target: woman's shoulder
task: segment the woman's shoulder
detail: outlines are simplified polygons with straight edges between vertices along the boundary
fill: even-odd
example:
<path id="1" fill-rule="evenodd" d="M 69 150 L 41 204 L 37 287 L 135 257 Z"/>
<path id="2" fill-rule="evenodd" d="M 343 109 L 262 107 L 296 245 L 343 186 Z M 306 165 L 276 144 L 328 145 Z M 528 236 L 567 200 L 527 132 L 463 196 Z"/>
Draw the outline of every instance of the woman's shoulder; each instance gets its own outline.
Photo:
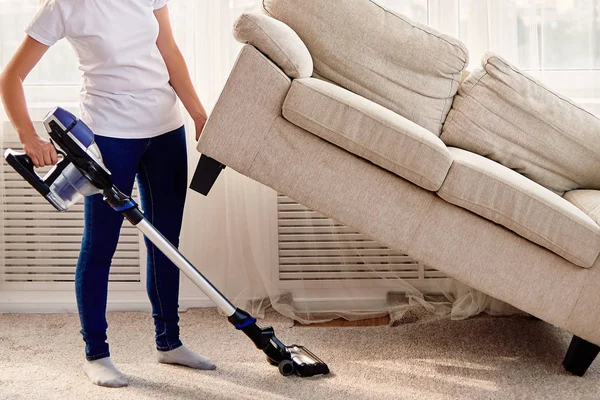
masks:
<path id="1" fill-rule="evenodd" d="M 85 7 L 87 0 L 44 0 L 41 5 L 41 8 L 51 10 L 60 11 L 63 15 L 76 7 Z"/>
<path id="2" fill-rule="evenodd" d="M 45 0 L 42 4 L 42 8 L 50 9 L 54 9 L 54 12 L 62 16 L 63 24 L 66 26 L 70 26 L 71 19 L 79 20 L 83 18 L 92 17 L 91 13 L 93 12 L 93 5 L 98 1 L 104 1 L 102 0 Z"/>
<path id="3" fill-rule="evenodd" d="M 89 4 L 94 2 L 96 0 L 53 0 L 59 3 L 60 7 L 68 9 L 82 8 L 86 8 Z"/>
<path id="4" fill-rule="evenodd" d="M 90 8 L 91 5 L 92 9 L 94 3 L 106 1 L 107 0 L 43 0 L 42 7 L 56 7 L 60 8 L 63 12 L 72 13 L 76 11 L 83 11 Z M 151 7 L 158 8 L 165 5 L 170 0 L 132 0 L 138 3 L 144 7 Z"/>
<path id="5" fill-rule="evenodd" d="M 84 4 L 88 1 L 84 0 L 44 0 L 41 4 L 42 7 L 57 7 L 57 6 L 61 8 L 66 7 L 72 7 L 77 3 L 81 6 L 86 5 Z"/>

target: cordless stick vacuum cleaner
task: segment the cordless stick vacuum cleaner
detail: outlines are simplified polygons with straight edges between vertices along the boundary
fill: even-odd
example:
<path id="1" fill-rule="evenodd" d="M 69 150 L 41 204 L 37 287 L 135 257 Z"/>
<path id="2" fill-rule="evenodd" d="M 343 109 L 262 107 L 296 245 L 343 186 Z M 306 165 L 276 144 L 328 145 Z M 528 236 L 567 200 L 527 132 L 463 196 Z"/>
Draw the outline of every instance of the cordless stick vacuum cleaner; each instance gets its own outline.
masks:
<path id="1" fill-rule="evenodd" d="M 52 170 L 43 178 L 36 174 L 32 160 L 24 153 L 18 153 L 8 149 L 5 153 L 5 158 L 12 167 L 59 211 L 65 211 L 85 196 L 102 194 L 105 201 L 117 212 L 123 214 L 126 219 L 135 226 L 155 245 L 227 315 L 229 322 L 248 336 L 258 348 L 266 354 L 268 362 L 278 367 L 282 375 L 289 376 L 295 373 L 301 377 L 329 374 L 328 366 L 311 352 L 302 346 L 295 345 L 286 346 L 276 337 L 272 327 L 262 328 L 257 325 L 255 318 L 245 311 L 237 308 L 222 294 L 152 225 L 148 221 L 134 200 L 114 186 L 111 179 L 111 174 L 104 165 L 99 149 L 94 142 L 94 134 L 86 125 L 72 114 L 61 108 L 57 108 L 44 118 L 44 124 L 53 144 L 62 158 Z"/>

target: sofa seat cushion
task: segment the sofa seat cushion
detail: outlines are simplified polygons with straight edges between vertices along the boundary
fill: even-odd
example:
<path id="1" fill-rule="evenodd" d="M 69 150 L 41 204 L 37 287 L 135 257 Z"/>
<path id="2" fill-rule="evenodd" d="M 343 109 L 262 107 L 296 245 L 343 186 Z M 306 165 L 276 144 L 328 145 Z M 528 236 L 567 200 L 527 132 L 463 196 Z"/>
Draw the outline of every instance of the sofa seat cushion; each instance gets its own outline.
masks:
<path id="1" fill-rule="evenodd" d="M 458 148 L 449 148 L 454 160 L 447 177 L 438 194 L 443 199 L 455 205 L 459 206 L 505 227 L 519 235 L 549 250 L 580 267 L 588 268 L 592 266 L 600 253 L 600 227 L 586 214 L 568 201 L 549 190 L 514 171 L 486 158 Z"/>
<path id="2" fill-rule="evenodd" d="M 584 212 L 600 226 L 600 190 L 573 190 L 565 193 L 564 198 Z"/>
<path id="3" fill-rule="evenodd" d="M 313 78 L 295 79 L 283 105 L 283 115 L 288 121 L 344 149 L 406 179 L 427 190 L 435 191 L 440 188 L 452 163 L 452 156 L 441 140 L 435 135 L 411 121 L 371 101 L 334 84 Z"/>
<path id="4" fill-rule="evenodd" d="M 497 55 L 488 53 L 483 57 L 482 66 L 474 70 L 461 86 L 443 128 L 442 139 L 448 146 L 457 147 L 482 155 L 524 175 L 559 194 L 576 189 L 600 189 L 600 174 L 597 169 L 600 164 L 600 119 L 554 91 Z"/>
<path id="5" fill-rule="evenodd" d="M 391 11 L 372 0 L 263 0 L 263 6 L 269 14 L 290 26 L 300 37 L 308 48 L 313 58 L 315 73 L 351 91 L 369 99 L 411 120 L 439 136 L 458 88 L 462 72 L 468 64 L 469 57 L 467 47 L 457 39 L 443 34 Z"/>

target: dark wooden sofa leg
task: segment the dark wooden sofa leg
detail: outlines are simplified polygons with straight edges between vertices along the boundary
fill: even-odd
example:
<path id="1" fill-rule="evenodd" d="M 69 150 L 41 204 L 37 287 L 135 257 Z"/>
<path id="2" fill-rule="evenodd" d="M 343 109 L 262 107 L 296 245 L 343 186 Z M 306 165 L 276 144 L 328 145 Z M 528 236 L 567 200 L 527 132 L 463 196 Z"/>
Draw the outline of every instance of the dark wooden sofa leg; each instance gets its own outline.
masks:
<path id="1" fill-rule="evenodd" d="M 569 347 L 563 363 L 563 365 L 567 371 L 578 376 L 583 376 L 600 351 L 600 347 L 576 336 L 574 336 Z"/>
<path id="2" fill-rule="evenodd" d="M 203 154 L 202 154 L 191 183 L 190 188 L 195 191 L 207 196 L 222 170 L 225 168 L 225 165 Z"/>

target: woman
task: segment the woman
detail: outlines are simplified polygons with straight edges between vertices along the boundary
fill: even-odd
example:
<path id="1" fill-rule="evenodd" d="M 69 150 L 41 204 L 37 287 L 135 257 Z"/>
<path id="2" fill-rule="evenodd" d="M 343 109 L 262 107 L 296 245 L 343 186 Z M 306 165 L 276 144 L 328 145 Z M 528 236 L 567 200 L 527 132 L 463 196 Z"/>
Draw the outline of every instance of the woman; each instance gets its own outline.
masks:
<path id="1" fill-rule="evenodd" d="M 81 93 L 81 118 L 94 132 L 106 166 L 112 172 L 115 185 L 130 194 L 137 175 L 142 204 L 148 218 L 174 245 L 178 246 L 187 184 L 187 170 L 185 133 L 177 102 L 178 97 L 194 120 L 197 140 L 208 117 L 193 87 L 184 59 L 173 38 L 166 0 L 44 0 L 38 12 L 26 31 L 27 36 L 1 76 L 0 93 L 9 118 L 18 133 L 25 151 L 37 167 L 56 164 L 58 155 L 52 145 L 37 135 L 28 113 L 22 82 L 51 45 L 64 37 L 69 41 L 78 57 L 80 69 L 83 73 L 83 87 Z M 105 318 L 109 271 L 111 260 L 116 248 L 123 218 L 103 202 L 100 194 L 85 199 L 85 227 L 76 274 L 76 292 L 83 337 L 86 344 L 84 370 L 94 384 L 118 388 L 127 385 L 127 379 L 111 362 L 106 333 L 107 323 Z M 152 306 L 159 362 L 177 364 L 202 369 L 215 369 L 210 360 L 187 349 L 179 339 L 178 312 L 179 271 L 152 243 L 146 241 L 148 253 L 147 268 L 147 290 Z"/>

